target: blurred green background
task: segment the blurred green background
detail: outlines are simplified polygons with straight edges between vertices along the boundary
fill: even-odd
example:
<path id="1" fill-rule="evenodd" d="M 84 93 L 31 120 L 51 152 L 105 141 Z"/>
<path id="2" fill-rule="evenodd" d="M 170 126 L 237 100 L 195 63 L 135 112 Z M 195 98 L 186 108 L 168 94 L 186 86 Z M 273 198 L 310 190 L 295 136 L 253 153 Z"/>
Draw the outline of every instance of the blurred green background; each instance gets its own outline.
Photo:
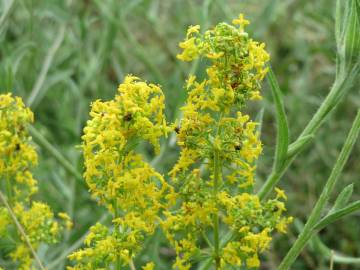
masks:
<path id="1" fill-rule="evenodd" d="M 166 96 L 167 118 L 172 121 L 179 116 L 179 109 L 185 101 L 186 96 L 183 85 L 188 73 L 203 74 L 201 61 L 194 64 L 184 63 L 177 60 L 178 42 L 182 40 L 188 25 L 200 24 L 203 30 L 222 21 L 230 21 L 242 12 L 252 21 L 248 31 L 257 39 L 266 42 L 272 65 L 283 91 L 292 140 L 296 138 L 328 92 L 335 76 L 334 0 L 251 0 L 245 1 L 223 0 L 130 0 L 126 1 L 104 0 L 0 0 L 0 93 L 11 92 L 22 97 L 35 113 L 36 122 L 35 127 L 82 173 L 81 153 L 78 147 L 83 127 L 88 117 L 90 102 L 96 99 L 109 99 L 113 97 L 118 85 L 126 74 L 131 73 L 148 81 L 160 84 Z M 357 84 L 318 133 L 314 143 L 298 157 L 280 183 L 281 187 L 286 190 L 289 198 L 287 206 L 289 214 L 304 222 L 314 204 L 331 170 L 360 102 L 359 89 Z M 106 212 L 91 199 L 84 182 L 76 179 L 65 171 L 45 149 L 37 147 L 41 157 L 35 174 L 40 183 L 38 198 L 48 203 L 56 212 L 63 211 L 69 212 L 75 223 L 73 232 L 65 235 L 63 243 L 53 247 L 41 246 L 40 254 L 50 269 L 64 269 L 66 263 L 65 255 L 73 249 L 79 247 L 89 226 L 99 221 L 110 222 Z M 337 222 L 319 233 L 321 240 L 330 248 L 351 256 L 360 256 L 360 222 L 357 214 Z M 265 97 L 260 106 L 249 109 L 254 116 L 261 107 L 265 108 L 262 130 L 264 152 L 259 163 L 258 186 L 265 180 L 271 169 L 275 141 L 274 110 L 269 87 L 264 83 L 263 93 Z M 168 249 L 162 236 L 157 233 L 144 246 L 144 252 L 138 256 L 136 264 L 140 265 L 149 259 L 155 259 L 158 263 L 158 269 L 169 269 L 173 254 Z M 298 233 L 296 226 L 292 225 L 287 235 L 276 235 L 272 249 L 264 254 L 262 269 L 275 269 Z M 329 269 L 329 260 L 317 245 L 309 245 L 301 255 L 291 269 Z M 355 148 L 342 177 L 338 189 L 355 182 L 354 199 L 360 199 L 360 165 L 357 158 L 360 153 L 360 143 Z M 164 145 L 164 150 L 160 157 L 154 157 L 144 149 L 148 159 L 160 171 L 165 172 L 176 160 L 178 151 L 172 136 Z M 348 270 L 360 268 L 355 265 L 336 264 L 334 269 Z M 0 265 L 12 270 L 4 261 L 0 259 Z"/>

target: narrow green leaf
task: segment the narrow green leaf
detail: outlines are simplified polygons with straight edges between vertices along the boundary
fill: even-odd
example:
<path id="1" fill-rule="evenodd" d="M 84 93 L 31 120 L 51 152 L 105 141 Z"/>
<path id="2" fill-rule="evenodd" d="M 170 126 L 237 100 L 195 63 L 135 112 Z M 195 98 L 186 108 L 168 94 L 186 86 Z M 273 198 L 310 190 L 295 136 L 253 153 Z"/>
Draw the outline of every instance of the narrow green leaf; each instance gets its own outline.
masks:
<path id="1" fill-rule="evenodd" d="M 255 121 L 257 123 L 258 123 L 256 130 L 261 136 L 263 122 L 264 108 L 262 108 L 258 113 L 256 116 Z"/>
<path id="2" fill-rule="evenodd" d="M 344 74 L 348 73 L 354 65 L 359 64 L 360 60 L 360 1 L 356 0 L 349 0 L 347 1 L 341 1 L 337 3 L 336 13 L 337 13 L 336 17 L 337 23 L 336 21 L 337 28 L 335 32 L 336 36 L 338 52 L 339 68 L 337 68 L 337 75 L 340 71 Z"/>
<path id="3" fill-rule="evenodd" d="M 289 132 L 287 120 L 284 106 L 282 98 L 282 94 L 275 76 L 270 66 L 269 67 L 269 71 L 267 77 L 269 83 L 271 88 L 274 100 L 276 111 L 277 132 L 276 145 L 274 165 L 275 171 L 280 171 L 286 160 L 287 156 L 289 141 Z"/>
<path id="4" fill-rule="evenodd" d="M 199 265 L 198 270 L 206 270 L 210 268 L 208 267 L 211 267 L 213 262 L 213 258 L 209 258 L 205 260 L 200 264 L 200 267 Z"/>
<path id="5" fill-rule="evenodd" d="M 323 243 L 318 235 L 315 234 L 310 240 L 309 242 L 309 246 L 310 250 L 317 253 L 322 255 L 328 260 L 330 260 L 332 255 L 334 262 L 344 264 L 360 264 L 360 257 L 353 257 L 342 254 L 336 251 L 332 250 Z M 294 223 L 295 227 L 295 228 L 299 233 L 303 230 L 304 226 L 304 225 L 299 219 L 295 219 Z"/>
<path id="6" fill-rule="evenodd" d="M 13 5 L 15 2 L 16 1 L 13 0 L 3 3 L 3 9 L 1 13 L 0 20 L 0 34 L 1 34 L 3 27 L 3 25 L 8 17 L 9 17 L 10 12 L 12 9 Z"/>
<path id="7" fill-rule="evenodd" d="M 319 221 L 313 228 L 315 230 L 320 230 L 322 229 L 328 225 L 338 220 L 343 217 L 351 214 L 356 211 L 360 210 L 360 200 L 355 202 L 354 202 L 345 207 L 342 208 L 326 216 Z"/>
<path id="8" fill-rule="evenodd" d="M 360 264 L 360 257 L 353 257 L 345 255 L 331 249 L 324 244 L 318 236 L 314 236 L 312 239 L 313 244 L 313 248 L 315 252 L 319 253 L 324 256 L 327 260 L 330 260 L 332 256 L 332 258 L 335 263 L 348 264 Z"/>
<path id="9" fill-rule="evenodd" d="M 359 109 L 340 153 L 336 162 L 319 198 L 314 207 L 302 231 L 280 264 L 277 270 L 285 270 L 289 269 L 313 235 L 317 229 L 322 228 L 327 225 L 343 216 L 355 211 L 359 206 L 352 204 L 347 207 L 342 209 L 318 222 L 324 208 L 328 201 L 330 195 L 335 187 L 344 167 L 357 140 L 360 130 L 360 109 Z"/>
<path id="10" fill-rule="evenodd" d="M 49 154 L 53 156 L 65 170 L 79 180 L 83 180 L 81 175 L 73 165 L 55 148 L 36 128 L 31 125 L 28 125 L 28 128 L 29 132 L 34 140 L 38 144 L 49 152 Z"/>
<path id="11" fill-rule="evenodd" d="M 343 9 L 342 5 L 341 0 L 337 0 L 336 3 L 335 20 L 335 32 L 336 42 L 338 46 L 339 46 L 341 38 L 341 34 L 343 26 Z"/>
<path id="12" fill-rule="evenodd" d="M 300 152 L 312 141 L 315 136 L 313 135 L 306 135 L 299 138 L 293 143 L 290 145 L 289 146 L 287 155 L 288 159 L 291 158 Z"/>
<path id="13" fill-rule="evenodd" d="M 220 247 L 222 248 L 230 241 L 231 241 L 234 236 L 234 232 L 230 231 L 227 233 L 222 237 L 221 238 L 220 243 Z"/>
<path id="14" fill-rule="evenodd" d="M 358 3 L 358 0 L 352 0 L 349 4 L 349 11 L 347 24 L 345 26 L 345 35 L 344 39 L 345 47 L 345 55 L 347 64 L 351 65 L 351 64 L 360 61 L 360 3 Z"/>
<path id="15" fill-rule="evenodd" d="M 42 89 L 43 85 L 46 80 L 49 71 L 51 67 L 54 60 L 55 56 L 61 45 L 65 37 L 66 29 L 66 25 L 67 24 L 63 23 L 58 27 L 58 30 L 54 37 L 54 40 L 46 55 L 40 72 L 33 87 L 29 96 L 26 102 L 26 104 L 30 107 L 37 98 Z"/>
<path id="16" fill-rule="evenodd" d="M 346 186 L 338 196 L 335 202 L 333 207 L 329 212 L 329 214 L 333 213 L 338 210 L 345 207 L 349 200 L 353 192 L 353 184 L 349 184 L 351 185 Z"/>

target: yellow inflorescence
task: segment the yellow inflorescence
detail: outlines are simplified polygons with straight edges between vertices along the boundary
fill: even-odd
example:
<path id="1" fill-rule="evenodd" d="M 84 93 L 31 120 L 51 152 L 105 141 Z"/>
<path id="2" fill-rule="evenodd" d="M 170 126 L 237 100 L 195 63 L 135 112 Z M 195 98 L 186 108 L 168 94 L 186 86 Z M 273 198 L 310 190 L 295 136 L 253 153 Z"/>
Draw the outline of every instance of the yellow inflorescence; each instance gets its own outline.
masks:
<path id="1" fill-rule="evenodd" d="M 30 169 L 37 164 L 37 155 L 27 130 L 27 125 L 34 121 L 34 116 L 30 109 L 26 107 L 20 97 L 13 97 L 10 93 L 0 95 L 0 190 L 7 195 L 8 202 L 14 213 L 24 230 L 34 248 L 38 247 L 40 243 L 44 242 L 49 243 L 54 243 L 58 240 L 61 231 L 64 226 L 56 221 L 52 212 L 49 206 L 41 202 L 33 201 L 31 197 L 37 190 L 37 182 L 33 177 Z M 3 251 L 5 256 L 11 258 L 16 264 L 17 269 L 29 270 L 33 260 L 30 250 L 22 236 L 18 231 L 6 207 L 0 207 L 0 238 L 9 239 L 15 244 L 9 249 Z"/>
<path id="2" fill-rule="evenodd" d="M 274 230 L 284 233 L 291 218 L 284 217 L 286 196 L 282 190 L 276 188 L 276 198 L 263 202 L 253 192 L 256 164 L 262 149 L 257 123 L 239 110 L 246 106 L 248 100 L 261 100 L 260 87 L 268 69 L 266 65 L 270 55 L 264 49 L 265 45 L 251 39 L 244 29 L 249 22 L 241 14 L 231 25 L 222 22 L 202 35 L 199 26 L 189 26 L 186 38 L 179 46 L 184 50 L 177 57 L 184 61 L 191 61 L 200 57 L 209 62 L 205 79 L 199 81 L 194 75 L 190 75 L 185 85 L 188 95 L 187 103 L 182 107 L 183 117 L 177 125 L 167 126 L 164 114 L 164 97 L 159 86 L 147 83 L 128 75 L 120 86 L 114 99 L 106 102 L 98 100 L 92 104 L 90 119 L 85 126 L 82 144 L 86 169 L 84 175 L 92 195 L 113 214 L 112 227 L 97 224 L 92 227 L 84 243 L 85 247 L 68 256 L 77 263 L 68 270 L 107 269 L 133 263 L 132 259 L 140 249 L 145 236 L 152 234 L 159 224 L 176 253 L 174 269 L 189 270 L 197 259 L 207 257 L 213 260 L 217 269 L 228 269 L 229 266 L 255 268 L 260 265 L 259 255 L 270 246 L 271 234 Z M 173 129 L 177 132 L 178 145 L 182 148 L 178 161 L 169 172 L 173 185 L 169 183 L 136 152 L 136 145 L 145 141 L 153 145 L 155 152 L 160 152 L 159 139 Z M 147 270 L 155 269 L 154 263 L 150 262 L 141 268 Z M 224 230 L 229 232 L 229 238 L 218 234 Z"/>
<path id="3" fill-rule="evenodd" d="M 164 97 L 159 86 L 146 83 L 133 76 L 127 76 L 118 89 L 118 93 L 113 100 L 105 102 L 98 100 L 93 103 L 90 114 L 91 118 L 84 129 L 83 142 L 83 149 L 86 169 L 84 176 L 93 196 L 113 213 L 113 229 L 108 229 L 105 225 L 98 224 L 91 228 L 90 233 L 85 241 L 86 248 L 72 254 L 69 258 L 78 262 L 76 266 L 68 269 L 94 269 L 98 267 L 106 267 L 119 261 L 126 265 L 140 248 L 145 235 L 152 234 L 159 219 L 159 213 L 172 202 L 172 189 L 165 181 L 162 175 L 155 171 L 140 155 L 135 153 L 136 146 L 142 141 L 147 141 L 154 146 L 155 152 L 159 151 L 159 138 L 166 135 L 171 129 L 166 124 L 164 113 Z M 152 269 L 149 263 L 144 269 Z"/>
<path id="4" fill-rule="evenodd" d="M 206 31 L 203 35 L 199 32 L 200 28 L 199 26 L 189 28 L 186 38 L 179 46 L 183 49 L 182 53 L 177 55 L 178 59 L 185 61 L 191 61 L 199 57 L 203 57 L 211 60 L 211 66 L 206 70 L 209 78 L 192 86 L 197 89 L 192 91 L 202 92 L 202 88 L 207 85 L 205 96 L 199 97 L 203 100 L 198 106 L 204 106 L 217 111 L 226 109 L 233 104 L 242 105 L 247 99 L 256 100 L 261 98 L 260 91 L 260 83 L 266 75 L 268 68 L 264 65 L 270 59 L 269 55 L 265 50 L 265 44 L 252 40 L 244 30 L 245 26 L 249 23 L 241 14 L 234 22 L 238 27 L 223 23 L 218 24 L 214 29 Z M 195 81 L 191 75 L 187 89 Z"/>
<path id="5" fill-rule="evenodd" d="M 281 216 L 286 209 L 280 200 L 286 200 L 285 194 L 277 188 L 277 198 L 260 203 L 259 198 L 252 193 L 257 160 L 262 151 L 262 147 L 256 123 L 250 120 L 249 116 L 239 111 L 249 100 L 261 100 L 260 84 L 267 72 L 266 63 L 269 59 L 269 54 L 264 50 L 265 45 L 251 39 L 244 29 L 249 22 L 241 15 L 233 21 L 234 26 L 225 23 L 221 23 L 201 35 L 199 26 L 191 26 L 188 30 L 186 38 L 179 46 L 184 50 L 178 56 L 179 60 L 190 61 L 200 57 L 208 59 L 207 77 L 199 82 L 193 74 L 189 76 L 186 85 L 188 99 L 182 109 L 183 117 L 176 129 L 178 141 L 181 151 L 179 159 L 170 174 L 176 186 L 179 207 L 165 212 L 165 218 L 162 223 L 162 227 L 178 255 L 173 268 L 183 270 L 190 269 L 195 257 L 202 252 L 201 242 L 208 241 L 212 233 L 218 233 L 217 223 L 228 228 L 232 233 L 232 237 L 224 242 L 223 246 L 215 248 L 212 255 L 220 268 L 226 269 L 230 265 L 235 267 L 245 266 L 252 268 L 260 266 L 259 254 L 269 247 L 271 239 L 270 233 L 275 229 L 285 233 L 287 224 L 292 220 Z M 218 155 L 216 162 L 214 156 Z"/>
<path id="6" fill-rule="evenodd" d="M 30 143 L 30 139 L 25 125 L 34 121 L 34 117 L 29 108 L 26 108 L 20 97 L 14 97 L 10 94 L 0 95 L 0 172 L 1 180 L 7 182 L 7 186 L 12 199 L 14 200 L 28 198 L 37 191 L 36 182 L 33 178 L 29 169 L 37 164 L 37 155 L 35 149 Z M 17 184 L 15 185 L 11 184 L 13 180 Z"/>

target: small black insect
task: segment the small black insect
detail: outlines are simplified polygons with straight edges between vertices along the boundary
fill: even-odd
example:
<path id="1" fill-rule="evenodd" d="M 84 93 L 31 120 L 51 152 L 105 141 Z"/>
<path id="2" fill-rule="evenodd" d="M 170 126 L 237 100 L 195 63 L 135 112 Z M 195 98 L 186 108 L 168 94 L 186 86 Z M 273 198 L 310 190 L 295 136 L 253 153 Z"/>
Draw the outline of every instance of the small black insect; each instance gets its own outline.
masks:
<path id="1" fill-rule="evenodd" d="M 128 122 L 132 120 L 132 115 L 133 114 L 130 113 L 126 114 L 123 118 L 124 121 Z"/>
<path id="2" fill-rule="evenodd" d="M 238 143 L 234 145 L 235 150 L 237 150 L 237 151 L 241 150 L 242 146 L 241 148 L 241 144 L 238 144 Z"/>
<path id="3" fill-rule="evenodd" d="M 174 131 L 178 134 L 180 133 L 180 127 L 176 126 L 178 127 L 175 127 Z"/>
<path id="4" fill-rule="evenodd" d="M 15 148 L 16 151 L 19 151 L 21 148 L 20 144 L 18 143 L 16 143 Z"/>

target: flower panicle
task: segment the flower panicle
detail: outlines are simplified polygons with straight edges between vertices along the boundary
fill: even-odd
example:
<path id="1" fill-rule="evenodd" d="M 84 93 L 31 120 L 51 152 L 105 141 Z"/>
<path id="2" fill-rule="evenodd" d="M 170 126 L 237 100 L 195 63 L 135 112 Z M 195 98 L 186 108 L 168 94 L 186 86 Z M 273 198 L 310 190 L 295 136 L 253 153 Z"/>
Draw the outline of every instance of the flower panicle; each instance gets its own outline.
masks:
<path id="1" fill-rule="evenodd" d="M 59 240 L 62 230 L 66 227 L 65 223 L 61 219 L 56 219 L 52 211 L 48 205 L 42 202 L 36 201 L 32 198 L 38 190 L 37 181 L 32 174 L 31 169 L 37 165 L 38 157 L 27 128 L 28 125 L 34 123 L 34 113 L 25 105 L 20 97 L 14 96 L 10 93 L 0 95 L 0 177 L 1 187 L 6 187 L 0 191 L 7 195 L 8 204 L 16 218 L 26 234 L 31 245 L 35 249 L 42 243 L 54 244 Z M 33 262 L 32 252 L 22 234 L 17 230 L 18 228 L 6 207 L 0 207 L 0 237 L 5 236 L 15 239 L 13 248 L 5 250 L 4 254 L 17 264 L 18 269 L 30 269 Z M 71 223 L 69 216 L 66 223 Z"/>
<path id="2" fill-rule="evenodd" d="M 118 263 L 129 264 L 139 251 L 145 237 L 153 233 L 157 226 L 161 227 L 177 255 L 173 265 L 175 269 L 186 270 L 191 268 L 193 260 L 202 252 L 200 243 L 204 241 L 208 244 L 217 269 L 226 269 L 229 265 L 253 268 L 260 265 L 259 255 L 269 248 L 274 230 L 284 233 L 292 218 L 284 217 L 286 194 L 279 188 L 275 197 L 263 203 L 253 191 L 257 160 L 263 151 L 258 126 L 243 110 L 250 101 L 261 100 L 261 83 L 268 70 L 265 64 L 270 60 L 264 44 L 253 40 L 245 30 L 249 22 L 241 14 L 232 24 L 221 23 L 204 33 L 200 33 L 200 25 L 188 27 L 185 40 L 179 44 L 182 51 L 177 57 L 186 62 L 200 57 L 207 60 L 206 77 L 201 80 L 194 75 L 189 76 L 184 87 L 189 95 L 182 109 L 183 118 L 168 126 L 164 115 L 164 97 L 158 85 L 150 84 L 134 76 L 126 76 L 114 98 L 109 101 L 96 100 L 91 106 L 90 119 L 85 126 L 82 145 L 85 163 L 84 177 L 94 198 L 111 212 L 113 216 L 111 228 L 99 223 L 93 226 L 85 241 L 85 247 L 75 252 L 68 257 L 77 263 L 68 270 L 87 269 L 95 266 L 102 269 L 107 269 Z M 180 153 L 179 159 L 169 173 L 170 181 L 150 166 L 136 150 L 138 144 L 145 141 L 152 145 L 157 154 L 160 149 L 159 139 L 166 136 L 172 130 L 176 132 Z M 218 242 L 220 225 L 232 232 L 232 237 L 220 246 Z M 156 267 L 150 262 L 141 268 L 148 270 Z"/>
<path id="3" fill-rule="evenodd" d="M 172 196 L 173 188 L 165 181 L 164 177 L 148 164 L 141 155 L 136 153 L 136 148 L 139 143 L 146 141 L 152 145 L 157 154 L 160 149 L 160 138 L 165 137 L 172 128 L 167 125 L 164 113 L 164 97 L 159 85 L 147 83 L 134 76 L 128 75 L 118 87 L 118 92 L 112 100 L 108 101 L 97 100 L 91 105 L 90 119 L 85 126 L 82 145 L 85 164 L 85 170 L 84 177 L 94 198 L 111 212 L 113 216 L 112 222 L 113 226 L 109 228 L 102 224 L 97 224 L 90 228 L 90 232 L 85 241 L 85 248 L 76 251 L 68 257 L 76 262 L 75 266 L 67 269 L 87 269 L 101 266 L 105 269 L 120 262 L 124 265 L 128 264 L 141 248 L 145 236 L 152 234 L 160 218 L 159 214 L 173 202 Z M 143 269 L 152 269 L 153 264 L 146 264 Z"/>
<path id="4" fill-rule="evenodd" d="M 262 145 L 257 123 L 252 121 L 249 115 L 242 112 L 249 101 L 261 100 L 261 83 L 268 70 L 266 63 L 271 59 L 265 48 L 265 44 L 252 39 L 245 29 L 250 22 L 241 15 L 232 21 L 233 25 L 220 23 L 210 30 L 200 33 L 200 26 L 189 26 L 185 40 L 178 45 L 183 51 L 176 57 L 183 61 L 191 61 L 202 57 L 208 64 L 205 78 L 200 80 L 194 75 L 189 76 L 185 85 L 188 96 L 186 103 L 181 109 L 183 116 L 176 126 L 177 142 L 181 150 L 178 161 L 169 174 L 174 184 L 178 199 L 178 207 L 172 211 L 167 211 L 161 225 L 177 254 L 174 267 L 178 269 L 190 269 L 194 257 L 201 252 L 200 242 L 206 241 L 212 249 L 216 269 L 226 269 L 229 265 L 235 267 L 245 266 L 252 268 L 260 266 L 259 255 L 270 246 L 272 231 L 286 232 L 287 225 L 291 222 L 291 218 L 284 217 L 286 194 L 278 188 L 276 197 L 263 203 L 253 191 L 257 160 L 262 152 Z M 210 244 L 207 234 L 213 234 L 213 239 L 219 237 L 219 223 L 233 233 L 231 239 L 220 247 L 216 240 Z"/>

